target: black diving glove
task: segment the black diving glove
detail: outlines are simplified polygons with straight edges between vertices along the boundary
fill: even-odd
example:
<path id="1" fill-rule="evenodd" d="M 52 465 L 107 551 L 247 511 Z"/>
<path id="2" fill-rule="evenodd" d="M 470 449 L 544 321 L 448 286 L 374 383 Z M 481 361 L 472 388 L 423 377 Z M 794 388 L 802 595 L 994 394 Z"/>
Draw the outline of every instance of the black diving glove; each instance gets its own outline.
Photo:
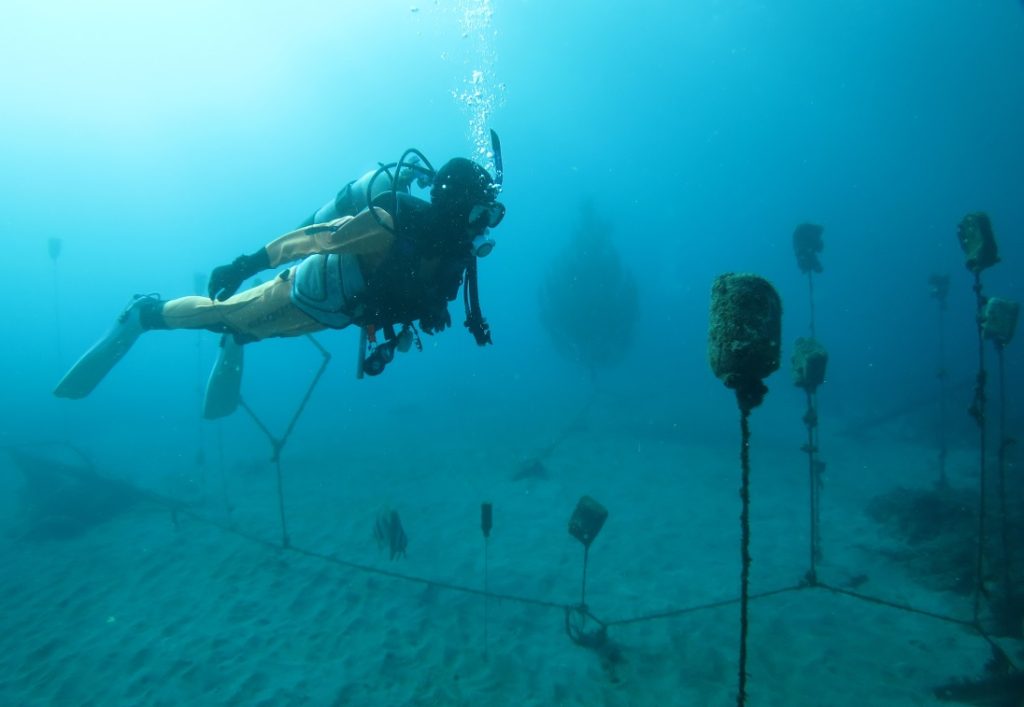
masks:
<path id="1" fill-rule="evenodd" d="M 209 295 L 212 300 L 224 301 L 234 294 L 245 280 L 270 267 L 269 256 L 265 248 L 261 248 L 253 254 L 239 256 L 230 264 L 216 267 L 211 274 L 208 287 Z"/>
<path id="2" fill-rule="evenodd" d="M 439 332 L 451 325 L 451 318 L 446 306 L 428 312 L 423 316 L 419 320 L 421 330 L 425 333 L 431 335 Z"/>

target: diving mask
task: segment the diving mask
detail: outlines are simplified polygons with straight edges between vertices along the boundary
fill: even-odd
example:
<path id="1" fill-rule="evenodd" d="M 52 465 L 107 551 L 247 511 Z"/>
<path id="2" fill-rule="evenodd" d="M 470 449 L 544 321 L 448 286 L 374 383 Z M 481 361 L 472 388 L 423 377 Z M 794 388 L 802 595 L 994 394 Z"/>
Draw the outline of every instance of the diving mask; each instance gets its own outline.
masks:
<path id="1" fill-rule="evenodd" d="M 476 204 L 470 210 L 467 220 L 470 233 L 476 234 L 471 243 L 473 254 L 477 257 L 486 257 L 494 249 L 495 241 L 488 236 L 488 230 L 500 224 L 505 214 L 505 206 L 498 201 L 485 204 Z"/>
<path id="2" fill-rule="evenodd" d="M 477 204 L 471 207 L 467 220 L 470 229 L 477 230 L 496 227 L 503 219 L 506 210 L 504 205 L 498 201 L 485 204 Z"/>

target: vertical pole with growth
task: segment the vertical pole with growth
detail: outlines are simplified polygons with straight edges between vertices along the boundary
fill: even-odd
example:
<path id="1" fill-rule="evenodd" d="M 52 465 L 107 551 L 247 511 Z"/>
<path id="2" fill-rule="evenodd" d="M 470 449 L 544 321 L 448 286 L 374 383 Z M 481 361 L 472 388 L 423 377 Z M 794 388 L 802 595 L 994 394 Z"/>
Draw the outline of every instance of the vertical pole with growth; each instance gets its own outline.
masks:
<path id="1" fill-rule="evenodd" d="M 987 461 L 986 388 L 987 371 L 985 367 L 984 344 L 984 312 L 986 303 L 981 280 L 982 271 L 999 262 L 997 247 L 989 217 L 983 213 L 974 213 L 964 216 L 958 227 L 958 239 L 965 256 L 965 264 L 974 276 L 973 290 L 976 301 L 976 323 L 979 364 L 972 403 L 968 412 L 978 425 L 979 435 L 979 464 L 978 527 L 975 574 L 975 587 L 973 605 L 973 621 L 979 624 L 981 595 L 985 592 L 983 581 L 986 534 Z"/>
<path id="2" fill-rule="evenodd" d="M 801 450 L 807 454 L 809 467 L 810 505 L 810 534 L 809 567 L 805 580 L 811 586 L 818 584 L 817 572 L 817 563 L 821 556 L 820 539 L 820 493 L 825 465 L 817 456 L 819 450 L 818 441 L 818 421 L 816 397 L 817 387 L 823 383 L 828 360 L 828 354 L 824 347 L 813 337 L 801 337 L 796 340 L 792 361 L 792 366 L 795 384 L 805 391 L 807 408 L 803 419 L 807 432 L 807 441 Z"/>
<path id="3" fill-rule="evenodd" d="M 737 705 L 743 707 L 746 703 L 746 678 L 750 555 L 749 492 L 749 412 L 762 402 L 767 389 L 762 380 L 779 368 L 781 332 L 781 301 L 772 284 L 757 275 L 727 273 L 718 277 L 713 284 L 710 314 L 708 353 L 710 365 L 715 375 L 729 388 L 735 390 L 741 417 L 741 445 L 740 449 L 741 471 L 741 604 L 739 665 Z"/>
<path id="4" fill-rule="evenodd" d="M 823 226 L 805 223 L 796 228 L 793 235 L 793 245 L 799 269 L 807 275 L 809 284 L 810 338 L 797 338 L 792 362 L 795 385 L 805 390 L 806 408 L 803 421 L 807 431 L 807 441 L 801 448 L 808 458 L 809 504 L 809 567 L 804 580 L 811 586 L 818 584 L 817 563 L 821 556 L 820 527 L 820 497 L 825 465 L 818 457 L 819 448 L 817 389 L 824 381 L 828 357 L 826 349 L 816 338 L 815 306 L 813 282 L 813 273 L 821 273 L 823 268 L 818 256 L 823 250 Z"/>
<path id="5" fill-rule="evenodd" d="M 1007 398 L 1004 349 L 1012 340 L 1019 314 L 1019 303 L 993 296 L 987 300 L 983 315 L 983 329 L 985 337 L 993 341 L 997 352 L 998 370 L 1000 437 L 997 449 L 997 465 L 1001 552 L 1003 563 L 1001 576 L 1002 590 L 997 614 L 1001 634 L 1020 636 L 1023 629 L 1020 603 L 1014 582 L 1014 549 L 1011 540 L 1010 522 L 1007 498 L 1007 450 L 1013 442 L 1007 431 Z"/>
<path id="6" fill-rule="evenodd" d="M 493 508 L 492 503 L 488 502 L 481 503 L 481 528 L 484 539 L 484 649 L 483 654 L 486 661 L 488 657 L 488 631 L 489 609 L 489 555 L 488 553 L 490 532 L 493 526 Z"/>

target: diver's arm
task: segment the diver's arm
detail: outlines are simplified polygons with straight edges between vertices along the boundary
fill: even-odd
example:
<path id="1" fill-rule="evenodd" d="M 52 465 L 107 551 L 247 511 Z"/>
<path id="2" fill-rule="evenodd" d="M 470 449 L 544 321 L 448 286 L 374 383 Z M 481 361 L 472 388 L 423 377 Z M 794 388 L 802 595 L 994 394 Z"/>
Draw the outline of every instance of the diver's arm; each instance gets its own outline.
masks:
<path id="1" fill-rule="evenodd" d="M 368 209 L 355 216 L 345 216 L 326 223 L 308 225 L 281 236 L 265 246 L 267 267 L 274 267 L 316 253 L 327 253 L 365 255 L 385 251 L 393 242 L 393 218 L 384 210 L 375 206 L 377 219 Z"/>
<path id="2" fill-rule="evenodd" d="M 364 255 L 382 253 L 389 248 L 393 240 L 393 219 L 385 210 L 375 207 L 380 222 L 367 210 L 355 216 L 345 216 L 323 224 L 314 224 L 296 230 L 282 236 L 251 254 L 240 256 L 229 264 L 217 267 L 212 271 L 209 282 L 209 297 L 223 302 L 235 293 L 245 280 L 262 271 L 316 253 L 330 253 Z"/>

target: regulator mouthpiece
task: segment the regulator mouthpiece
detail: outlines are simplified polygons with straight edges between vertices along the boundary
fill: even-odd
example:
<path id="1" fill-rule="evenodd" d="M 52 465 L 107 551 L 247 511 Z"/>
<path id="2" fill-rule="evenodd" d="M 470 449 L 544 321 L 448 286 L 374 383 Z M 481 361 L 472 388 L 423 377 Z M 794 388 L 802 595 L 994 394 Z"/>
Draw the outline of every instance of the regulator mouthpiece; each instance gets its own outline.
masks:
<path id="1" fill-rule="evenodd" d="M 472 242 L 472 250 L 474 255 L 479 258 L 485 257 L 492 252 L 496 244 L 493 239 L 485 235 L 481 235 L 474 238 Z"/>

